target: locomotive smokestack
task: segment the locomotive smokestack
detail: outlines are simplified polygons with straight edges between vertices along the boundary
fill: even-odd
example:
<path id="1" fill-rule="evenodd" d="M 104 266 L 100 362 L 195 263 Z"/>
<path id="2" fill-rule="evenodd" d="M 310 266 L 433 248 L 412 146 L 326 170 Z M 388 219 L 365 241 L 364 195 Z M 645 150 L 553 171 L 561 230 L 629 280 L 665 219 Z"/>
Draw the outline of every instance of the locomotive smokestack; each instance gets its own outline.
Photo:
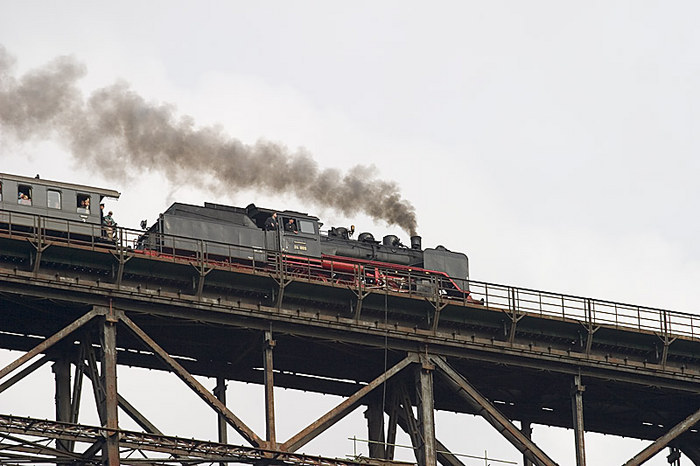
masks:
<path id="1" fill-rule="evenodd" d="M 411 243 L 411 248 L 417 250 L 421 250 L 422 248 L 422 240 L 421 236 L 415 235 L 413 237 L 412 235 L 410 239 Z"/>
<path id="2" fill-rule="evenodd" d="M 85 67 L 70 57 L 60 57 L 40 69 L 31 71 L 19 79 L 12 74 L 14 59 L 0 44 L 0 132 L 12 133 L 21 140 L 54 135 L 69 148 L 76 161 L 99 170 L 105 175 L 125 182 L 135 168 L 163 172 L 172 183 L 194 185 L 218 195 L 225 195 L 236 189 L 252 188 L 271 193 L 292 193 L 302 200 L 339 211 L 346 215 L 363 212 L 374 219 L 397 225 L 415 235 L 416 223 L 414 207 L 403 198 L 396 183 L 376 178 L 374 167 L 356 166 L 344 173 L 334 169 L 321 169 L 305 150 L 292 151 L 280 144 L 264 141 L 248 145 L 223 133 L 219 127 L 197 127 L 191 117 L 176 115 L 172 105 L 149 103 L 123 82 L 96 91 L 85 98 L 77 86 L 77 81 L 86 74 Z"/>

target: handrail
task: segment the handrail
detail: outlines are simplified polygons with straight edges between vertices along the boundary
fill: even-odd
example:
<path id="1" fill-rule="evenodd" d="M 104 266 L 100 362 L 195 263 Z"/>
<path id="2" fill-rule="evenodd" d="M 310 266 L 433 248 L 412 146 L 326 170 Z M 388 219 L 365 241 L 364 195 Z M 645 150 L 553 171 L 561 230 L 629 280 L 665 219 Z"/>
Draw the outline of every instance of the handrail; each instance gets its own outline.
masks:
<path id="1" fill-rule="evenodd" d="M 257 273 L 281 273 L 292 278 L 321 281 L 334 286 L 357 286 L 366 291 L 390 291 L 425 297 L 428 289 L 446 303 L 477 305 L 483 297 L 484 307 L 522 314 L 531 314 L 560 320 L 577 321 L 588 327 L 604 326 L 613 328 L 652 332 L 664 337 L 677 336 L 700 340 L 700 316 L 676 311 L 494 283 L 452 278 L 440 273 L 431 274 L 421 269 L 401 267 L 393 268 L 379 264 L 363 265 L 351 260 L 345 264 L 341 261 L 292 255 L 258 247 L 230 244 L 118 227 L 116 242 L 105 239 L 103 226 L 37 215 L 23 214 L 0 210 L 0 234 L 65 244 L 69 247 L 81 247 L 95 250 L 116 249 L 156 256 L 161 260 L 205 263 L 209 266 L 232 270 L 244 269 Z M 149 235 L 156 245 L 155 249 L 145 249 L 140 246 Z M 66 232 L 61 236 L 45 236 L 48 230 Z M 271 263 L 281 264 L 282 268 L 269 267 Z"/>

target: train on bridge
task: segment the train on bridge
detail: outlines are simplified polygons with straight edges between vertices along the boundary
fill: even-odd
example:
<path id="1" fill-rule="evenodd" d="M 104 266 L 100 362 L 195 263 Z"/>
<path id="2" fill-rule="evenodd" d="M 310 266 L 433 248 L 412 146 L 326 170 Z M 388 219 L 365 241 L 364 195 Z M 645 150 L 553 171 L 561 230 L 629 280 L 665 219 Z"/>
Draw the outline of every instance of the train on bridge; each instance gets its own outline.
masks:
<path id="1" fill-rule="evenodd" d="M 385 235 L 380 242 L 369 232 L 361 232 L 354 238 L 354 227 L 334 227 L 322 232 L 320 218 L 301 212 L 261 208 L 251 204 L 244 208 L 210 203 L 201 206 L 174 203 L 150 226 L 143 222 L 142 231 L 129 247 L 136 253 L 185 258 L 205 257 L 213 263 L 237 264 L 242 267 L 267 265 L 272 269 L 283 266 L 288 272 L 308 275 L 312 279 L 382 287 L 398 292 L 434 293 L 436 285 L 443 296 L 479 304 L 484 301 L 473 299 L 469 291 L 469 263 L 465 253 L 451 251 L 442 246 L 423 249 L 420 236 L 411 236 L 410 245 L 403 245 L 396 235 Z M 0 228 L 31 232 L 40 229 L 46 237 L 67 238 L 111 248 L 122 238 L 124 229 L 119 228 L 114 236 L 105 223 L 101 205 L 104 198 L 119 199 L 119 191 L 48 180 L 0 173 Z"/>
<path id="2" fill-rule="evenodd" d="M 536 424 L 576 429 L 577 454 L 584 455 L 583 397 L 585 391 L 587 431 L 655 441 L 635 458 L 652 455 L 650 448 L 674 447 L 700 465 L 699 434 L 693 423 L 700 417 L 700 330 L 698 315 L 470 280 L 467 255 L 440 247 L 424 249 L 417 235 L 405 246 L 392 234 L 380 239 L 339 226 L 323 230 L 319 218 L 301 212 L 205 203 L 200 206 L 176 203 L 140 229 L 118 228 L 112 237 L 100 211 L 102 200 L 121 196 L 113 190 L 0 173 L 0 259 L 2 274 L 0 342 L 3 348 L 27 351 L 26 355 L 46 355 L 3 383 L 6 388 L 48 361 L 56 360 L 56 393 L 62 407 L 71 407 L 70 385 L 69 364 L 78 352 L 95 386 L 100 382 L 94 349 L 113 356 L 110 387 L 116 387 L 116 363 L 151 369 L 166 366 L 191 382 L 198 376 L 258 384 L 264 370 L 269 385 L 353 397 L 352 403 L 376 403 L 369 393 L 386 381 L 393 410 L 413 417 L 414 405 L 428 414 L 434 409 L 481 415 L 527 456 L 537 447 L 511 421 L 517 420 L 527 427 Z M 45 436 L 44 421 L 5 416 L 5 433 L 21 428 L 35 436 Z M 274 443 L 286 455 L 302 445 L 319 424 L 318 420 L 285 443 Z M 73 416 L 58 414 L 51 428 L 67 441 L 75 441 L 68 429 L 85 427 L 72 424 Z M 423 386 L 412 401 L 408 388 L 434 371 L 439 377 Z M 130 329 L 117 345 L 115 322 Z M 331 426 L 347 409 L 335 407 Z M 416 446 L 423 437 L 411 426 Z M 370 440 L 381 444 L 380 435 L 370 432 Z M 250 435 L 254 448 L 266 445 Z M 541 451 L 540 464 L 552 464 Z M 128 447 L 128 437 L 119 436 L 119 443 Z M 91 435 L 82 443 L 98 445 Z M 472 293 L 485 297 L 485 302 L 472 299 Z M 46 344 L 64 339 L 49 351 Z M 119 403 L 114 392 L 114 412 Z M 98 342 L 94 330 L 102 331 Z"/>

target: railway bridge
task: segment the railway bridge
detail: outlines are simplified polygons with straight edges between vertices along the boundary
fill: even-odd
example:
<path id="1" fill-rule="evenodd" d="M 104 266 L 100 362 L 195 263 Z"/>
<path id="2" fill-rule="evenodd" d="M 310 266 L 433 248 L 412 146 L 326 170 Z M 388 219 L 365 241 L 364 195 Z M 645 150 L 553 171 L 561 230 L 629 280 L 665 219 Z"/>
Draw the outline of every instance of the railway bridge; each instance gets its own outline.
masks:
<path id="1" fill-rule="evenodd" d="M 192 254 L 150 254 L 136 248 L 141 232 L 121 229 L 115 243 L 84 237 L 49 237 L 38 217 L 33 228 L 18 228 L 10 222 L 0 225 L 0 348 L 19 351 L 21 356 L 0 370 L 0 407 L 5 392 L 44 365 L 52 365 L 56 419 L 47 420 L 0 413 L 0 464 L 326 464 L 394 464 L 397 430 L 408 433 L 419 466 L 464 464 L 435 437 L 435 409 L 481 416 L 521 453 L 524 466 L 557 464 L 530 438 L 533 424 L 572 428 L 577 466 L 586 465 L 585 432 L 596 432 L 653 441 L 625 464 L 642 464 L 661 451 L 670 449 L 669 463 L 679 464 L 680 452 L 700 466 L 700 317 L 671 311 L 473 281 L 468 284 L 472 295 L 485 303 L 445 296 L 438 278 L 419 292 L 334 274 L 322 280 L 302 261 L 293 264 L 271 251 L 266 262 L 241 264 L 221 257 L 209 258 L 207 243 L 192 238 Z M 217 441 L 187 439 L 175 432 L 163 432 L 119 393 L 116 373 L 125 366 L 169 371 L 187 385 L 218 418 Z M 275 386 L 341 396 L 343 401 L 289 438 L 277 436 L 274 391 Z M 343 459 L 304 455 L 304 446 L 359 407 L 366 410 L 369 457 Z M 226 381 L 250 382 L 264 386 L 264 432 L 255 432 L 226 404 Z M 93 389 L 100 426 L 79 423 L 81 393 L 86 379 Z M 203 386 L 196 376 L 212 377 L 218 383 L 213 391 Z M 126 416 L 135 422 L 139 430 L 123 430 L 119 421 Z M 227 440 L 229 425 L 243 440 L 234 445 Z"/>

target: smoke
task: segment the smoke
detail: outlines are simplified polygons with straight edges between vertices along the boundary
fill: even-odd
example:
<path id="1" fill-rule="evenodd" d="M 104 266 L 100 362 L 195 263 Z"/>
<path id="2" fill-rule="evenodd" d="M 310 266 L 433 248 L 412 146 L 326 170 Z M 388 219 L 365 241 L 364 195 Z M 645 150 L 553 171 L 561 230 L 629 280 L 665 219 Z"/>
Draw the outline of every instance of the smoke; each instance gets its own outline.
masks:
<path id="1" fill-rule="evenodd" d="M 98 90 L 86 97 L 77 87 L 77 81 L 86 74 L 86 67 L 70 57 L 60 57 L 40 68 L 29 72 L 20 78 L 13 76 L 14 58 L 0 45 L 0 130 L 11 132 L 21 140 L 40 137 L 54 137 L 66 145 L 77 160 L 95 167 L 107 176 L 122 180 L 128 179 L 128 167 L 164 172 L 172 184 L 185 181 L 218 194 L 241 188 L 249 188 L 272 193 L 292 193 L 302 200 L 333 209 L 347 215 L 363 212 L 374 219 L 397 225 L 415 236 L 417 223 L 413 206 L 405 200 L 394 182 L 377 179 L 374 167 L 356 166 L 344 173 L 335 169 L 321 168 L 303 148 L 293 152 L 283 145 L 266 141 L 248 145 L 226 134 L 218 127 L 197 127 L 191 116 L 177 116 L 175 106 L 148 102 L 122 82 Z"/>

